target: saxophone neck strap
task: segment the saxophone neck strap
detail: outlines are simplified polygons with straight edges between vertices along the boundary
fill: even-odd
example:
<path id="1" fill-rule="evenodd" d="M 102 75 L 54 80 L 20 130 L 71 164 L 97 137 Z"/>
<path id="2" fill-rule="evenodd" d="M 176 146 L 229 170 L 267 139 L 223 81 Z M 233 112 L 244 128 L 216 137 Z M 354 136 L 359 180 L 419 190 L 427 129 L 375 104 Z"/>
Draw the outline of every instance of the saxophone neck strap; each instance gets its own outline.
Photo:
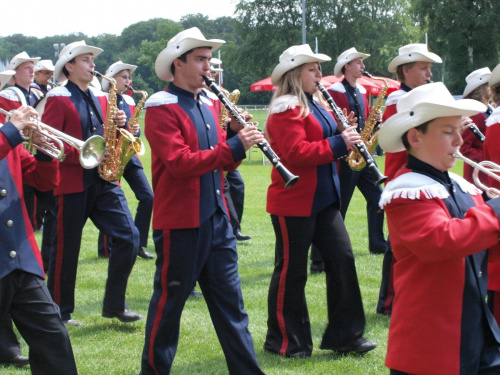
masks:
<path id="1" fill-rule="evenodd" d="M 104 122 L 100 113 L 100 112 L 95 103 L 94 98 L 89 88 L 88 90 L 87 88 L 86 92 L 82 90 L 78 87 L 79 92 L 80 91 L 84 98 L 91 107 L 92 108 L 100 123 L 104 126 Z"/>

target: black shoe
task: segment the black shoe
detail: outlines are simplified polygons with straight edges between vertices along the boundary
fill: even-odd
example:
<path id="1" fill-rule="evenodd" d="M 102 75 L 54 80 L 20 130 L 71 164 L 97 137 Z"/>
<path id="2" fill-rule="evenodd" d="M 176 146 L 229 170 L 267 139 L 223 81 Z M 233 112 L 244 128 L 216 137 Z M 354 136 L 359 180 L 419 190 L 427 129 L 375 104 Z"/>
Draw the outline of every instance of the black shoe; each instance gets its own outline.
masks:
<path id="1" fill-rule="evenodd" d="M 244 241 L 252 239 L 253 238 L 249 235 L 242 234 L 241 231 L 237 231 L 235 234 L 236 237 L 238 241 Z"/>
<path id="2" fill-rule="evenodd" d="M 7 360 L 1 361 L 0 360 L 0 365 L 14 366 L 19 367 L 25 366 L 29 364 L 29 358 L 21 355 L 17 355 Z"/>
<path id="3" fill-rule="evenodd" d="M 318 274 L 323 272 L 324 270 L 324 262 L 322 261 L 313 261 L 310 266 L 310 273 L 313 274 Z"/>
<path id="4" fill-rule="evenodd" d="M 371 250 L 370 248 L 370 253 L 373 254 L 385 254 L 385 253 L 387 249 L 386 247 L 382 248 L 376 249 Z"/>
<path id="5" fill-rule="evenodd" d="M 138 314 L 130 310 L 126 309 L 120 311 L 118 310 L 114 310 L 103 308 L 102 315 L 103 317 L 110 318 L 116 318 L 120 321 L 124 323 L 128 323 L 137 321 L 141 319 L 143 319 L 144 315 Z"/>
<path id="6" fill-rule="evenodd" d="M 80 326 L 84 325 L 84 323 L 77 321 L 73 319 L 69 319 L 67 320 L 63 320 L 63 323 L 67 326 Z"/>
<path id="7" fill-rule="evenodd" d="M 346 347 L 336 348 L 327 347 L 322 345 L 319 349 L 328 350 L 332 350 L 336 352 L 341 355 L 344 355 L 350 353 L 360 354 L 364 354 L 376 348 L 377 344 L 374 342 L 367 341 L 364 337 L 361 337 L 356 343 L 351 346 Z"/>
<path id="8" fill-rule="evenodd" d="M 194 289 L 193 289 L 189 296 L 189 298 L 203 298 L 203 295 L 199 293 Z"/>
<path id="9" fill-rule="evenodd" d="M 146 251 L 141 247 L 140 246 L 138 252 L 137 256 L 142 258 L 145 259 L 153 259 L 154 257 L 155 256 Z"/>

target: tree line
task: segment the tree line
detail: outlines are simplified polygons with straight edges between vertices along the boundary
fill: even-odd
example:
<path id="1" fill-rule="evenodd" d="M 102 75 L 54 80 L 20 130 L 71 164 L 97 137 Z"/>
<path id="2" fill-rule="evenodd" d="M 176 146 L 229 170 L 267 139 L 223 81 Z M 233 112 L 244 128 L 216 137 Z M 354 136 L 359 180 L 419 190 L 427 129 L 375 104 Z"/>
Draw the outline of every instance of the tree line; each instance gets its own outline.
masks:
<path id="1" fill-rule="evenodd" d="M 353 46 L 361 51 L 372 55 L 366 62 L 366 70 L 376 75 L 389 76 L 387 69 L 389 63 L 398 53 L 399 47 L 409 43 L 424 43 L 427 37 L 429 48 L 443 58 L 443 64 L 435 64 L 433 68 L 434 82 L 443 80 L 453 94 L 461 94 L 465 86 L 465 77 L 473 70 L 487 66 L 492 69 L 499 63 L 500 35 L 498 21 L 500 17 L 500 0 L 306 0 L 305 24 L 306 28 L 306 42 L 313 48 L 332 57 L 332 61 L 322 65 L 324 75 L 332 75 L 337 55 Z M 236 7 L 234 17 L 222 17 L 212 20 L 201 14 L 191 14 L 183 17 L 180 22 L 159 18 L 139 22 L 125 28 L 120 35 L 104 34 L 92 37 L 81 34 L 59 35 L 41 38 L 29 37 L 18 34 L 0 38 L 0 66 L 8 61 L 17 53 L 25 51 L 31 56 L 37 56 L 55 61 L 53 44 L 85 40 L 87 44 L 101 47 L 104 51 L 96 60 L 96 70 L 104 73 L 108 66 L 118 60 L 139 66 L 134 75 L 134 86 L 151 94 L 165 88 L 166 84 L 158 79 L 154 71 L 154 63 L 157 55 L 166 45 L 169 39 L 182 30 L 197 26 L 207 38 L 220 38 L 227 42 L 220 50 L 223 67 L 224 86 L 230 91 L 238 88 L 241 92 L 239 104 L 267 104 L 272 96 L 269 92 L 250 92 L 250 84 L 269 76 L 279 60 L 280 54 L 291 45 L 302 44 L 302 0 L 240 0 Z"/>

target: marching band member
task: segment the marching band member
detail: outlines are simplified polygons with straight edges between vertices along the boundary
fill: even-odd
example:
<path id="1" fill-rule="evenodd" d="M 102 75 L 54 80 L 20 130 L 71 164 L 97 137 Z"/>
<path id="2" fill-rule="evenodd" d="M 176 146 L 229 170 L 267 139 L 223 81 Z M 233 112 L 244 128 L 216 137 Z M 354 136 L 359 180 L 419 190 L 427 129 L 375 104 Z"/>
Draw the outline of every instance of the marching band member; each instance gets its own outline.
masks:
<path id="1" fill-rule="evenodd" d="M 490 88 L 488 82 L 491 76 L 491 70 L 486 67 L 474 71 L 468 75 L 465 79 L 467 83 L 463 93 L 463 99 L 474 99 L 488 106 L 490 99 Z M 483 153 L 483 142 L 471 131 L 467 130 L 462 133 L 463 142 L 460 151 L 463 155 L 475 162 L 479 162 L 484 160 Z M 486 133 L 486 120 L 489 115 L 488 110 L 484 113 L 479 113 L 469 118 L 477 127 L 483 135 Z M 474 183 L 472 177 L 473 171 L 473 167 L 464 162 L 463 177 L 469 182 Z M 482 173 L 480 177 L 484 184 L 488 185 L 488 177 Z"/>
<path id="2" fill-rule="evenodd" d="M 83 228 L 89 217 L 98 229 L 113 237 L 113 251 L 110 255 L 102 316 L 108 318 L 117 318 L 123 322 L 133 322 L 144 317 L 128 309 L 125 303 L 125 295 L 128 278 L 135 261 L 139 244 L 139 233 L 134 224 L 124 193 L 118 184 L 105 181 L 99 176 L 97 168 L 83 169 L 79 162 L 79 152 L 76 148 L 65 145 L 65 160 L 60 164 L 61 182 L 54 192 L 58 202 L 57 248 L 51 255 L 49 270 L 48 285 L 55 302 L 60 306 L 62 318 L 67 325 L 82 325 L 79 321 L 72 319 L 75 304 L 74 297 L 77 267 Z M 78 41 L 67 45 L 61 52 L 54 71 L 55 78 L 59 81 L 68 80 L 66 86 L 60 86 L 48 92 L 43 120 L 52 127 L 78 139 L 85 140 L 94 135 L 103 135 L 102 111 L 98 100 L 89 89 L 89 83 L 93 80 L 94 58 L 101 53 L 102 49 L 86 45 L 84 41 Z M 117 111 L 115 121 L 118 126 L 125 125 L 126 117 L 124 111 Z"/>
<path id="3" fill-rule="evenodd" d="M 273 168 L 267 196 L 267 211 L 271 216 L 276 238 L 274 271 L 271 279 L 268 297 L 268 327 L 264 350 L 287 357 L 310 357 L 313 348 L 309 318 L 304 290 L 307 278 L 307 255 L 311 244 L 317 247 L 324 261 L 327 285 L 328 325 L 324 333 L 320 349 L 331 350 L 341 353 L 351 352 L 364 353 L 374 349 L 376 344 L 364 339 L 365 317 L 350 240 L 339 210 L 341 203 L 340 190 L 335 161 L 348 155 L 348 148 L 360 141 L 359 134 L 352 131 L 357 126 L 351 126 L 340 133 L 332 115 L 316 100 L 317 84 L 322 78 L 320 63 L 332 60 L 324 54 L 314 54 L 308 44 L 290 47 L 281 54 L 279 64 L 274 68 L 271 78 L 277 89 L 270 104 L 267 131 L 271 147 L 291 173 L 300 176 L 300 180 L 292 187 L 286 189 L 278 172 Z M 353 113 L 347 118 L 352 122 Z"/>
<path id="4" fill-rule="evenodd" d="M 168 42 L 167 47 L 157 55 L 155 66 L 156 74 L 162 81 L 172 81 L 167 90 L 153 94 L 146 103 L 145 133 L 151 147 L 153 188 L 155 192 L 153 215 L 153 234 L 157 256 L 153 295 L 149 306 L 142 362 L 142 375 L 157 374 L 169 374 L 177 350 L 182 309 L 197 280 L 201 288 L 224 353 L 230 374 L 262 374 L 255 357 L 253 342 L 248 329 L 248 317 L 243 308 L 240 279 L 237 270 L 236 239 L 232 232 L 223 196 L 223 170 L 234 170 L 245 156 L 245 150 L 262 141 L 263 136 L 253 125 L 241 128 L 234 119 L 230 128 L 238 134 L 226 140 L 226 133 L 222 131 L 212 102 L 200 92 L 205 85 L 202 75 L 209 77 L 211 53 L 226 42 L 218 39 L 207 40 L 197 28 L 190 28 L 179 33 Z"/>
<path id="5" fill-rule="evenodd" d="M 153 192 L 145 175 L 142 164 L 137 155 L 135 153 L 125 167 L 123 177 L 127 182 L 139 202 L 137 208 L 134 223 L 139 231 L 140 237 L 138 252 L 138 256 L 145 259 L 151 259 L 155 257 L 143 249 L 147 247 L 153 204 Z M 112 64 L 106 71 L 105 76 L 114 78 L 116 82 L 117 92 L 117 105 L 119 110 L 123 110 L 127 117 L 126 127 L 136 108 L 135 102 L 133 98 L 125 93 L 132 82 L 132 74 L 138 66 L 123 63 L 121 60 Z M 111 242 L 109 239 L 105 240 L 105 236 L 100 231 L 98 245 L 98 252 L 100 256 L 108 258 L 110 250 L 109 246 Z M 138 123 L 129 129 L 132 135 L 139 136 L 141 131 Z M 108 92 L 110 88 L 110 82 L 103 79 L 101 83 L 103 91 Z"/>
<path id="6" fill-rule="evenodd" d="M 9 122 L 0 127 L 0 194 L 0 214 L 5 225 L 1 226 L 2 238 L 0 249 L 1 258 L 0 279 L 0 364 L 22 366 L 28 364 L 28 358 L 21 356 L 19 343 L 12 329 L 12 319 L 29 347 L 29 362 L 33 374 L 77 374 L 75 362 L 69 337 L 60 316 L 58 308 L 50 296 L 44 281 L 44 274 L 40 254 L 24 203 L 22 182 L 35 185 L 42 190 L 55 188 L 59 180 L 58 162 L 41 153 L 34 157 L 20 145 L 24 141 L 19 132 L 27 126 L 36 126 L 29 116 L 37 116 L 37 112 L 27 106 L 22 106 L 13 112 Z M 0 72 L 1 89 L 12 75 L 13 71 Z"/>
<path id="7" fill-rule="evenodd" d="M 397 113 L 397 103 L 404 94 L 419 86 L 429 83 L 432 76 L 431 68 L 433 63 L 442 63 L 441 57 L 429 51 L 426 44 L 410 44 L 400 48 L 399 53 L 390 63 L 388 67 L 389 72 L 397 74 L 397 78 L 401 83 L 400 89 L 390 94 L 386 101 L 386 108 L 383 115 L 383 122 L 387 121 L 391 116 Z M 392 310 L 392 304 L 394 297 L 394 289 L 392 275 L 395 260 L 391 249 L 390 238 L 387 242 L 388 246 L 383 260 L 381 285 L 377 307 L 377 313 L 385 315 L 390 315 Z M 393 179 L 398 170 L 406 165 L 407 158 L 407 152 L 404 150 L 396 153 L 386 152 L 385 167 L 384 173 L 388 177 L 386 183 Z"/>
<path id="8" fill-rule="evenodd" d="M 495 107 L 493 111 L 486 121 L 486 127 L 484 147 L 484 159 L 500 165 L 500 150 L 498 146 L 500 138 L 500 63 L 494 69 L 489 79 L 489 83 L 491 94 L 491 98 L 492 102 Z M 500 324 L 500 263 L 496 263 L 490 262 L 488 272 L 489 272 L 488 283 L 488 304 L 494 315 L 498 324 Z M 490 177 L 487 185 L 500 190 L 500 182 Z"/>
<path id="9" fill-rule="evenodd" d="M 400 169 L 384 189 L 381 201 L 386 213 L 393 251 L 397 261 L 394 267 L 394 282 L 395 294 L 389 330 L 386 364 L 393 374 L 500 374 L 500 330 L 486 304 L 488 247 L 491 253 L 499 251 L 500 223 L 500 200 L 493 199 L 484 204 L 481 191 L 461 177 L 449 172 L 456 160 L 453 154 L 461 147 L 462 116 L 470 116 L 486 110 L 484 105 L 474 100 L 466 99 L 456 101 L 441 82 L 416 87 L 397 102 L 397 113 L 384 123 L 379 136 L 381 147 L 388 152 L 399 152 L 406 148 L 409 154 L 406 167 Z"/>
<path id="10" fill-rule="evenodd" d="M 353 171 L 349 166 L 346 160 L 340 160 L 339 173 L 342 217 L 345 218 L 354 190 L 357 186 L 365 198 L 368 222 L 369 246 L 369 251 L 374 254 L 381 254 L 385 253 L 387 246 L 383 231 L 384 219 L 384 212 L 377 206 L 383 189 L 375 184 L 375 180 L 368 166 L 360 171 Z M 338 77 L 344 76 L 343 80 L 334 84 L 329 88 L 329 92 L 336 103 L 340 108 L 346 108 L 348 112 L 353 111 L 358 123 L 358 132 L 361 132 L 370 111 L 366 95 L 366 90 L 361 85 L 357 84 L 357 80 L 362 77 L 364 70 L 364 59 L 368 58 L 370 55 L 359 52 L 353 47 L 340 54 L 334 69 L 334 74 Z M 378 113 L 379 121 L 383 115 Z"/>
<path id="11" fill-rule="evenodd" d="M 54 66 L 51 60 L 39 60 L 35 66 L 35 83 L 31 86 L 37 88 L 45 94 L 51 89 L 53 88 L 51 79 L 53 76 L 54 70 Z"/>

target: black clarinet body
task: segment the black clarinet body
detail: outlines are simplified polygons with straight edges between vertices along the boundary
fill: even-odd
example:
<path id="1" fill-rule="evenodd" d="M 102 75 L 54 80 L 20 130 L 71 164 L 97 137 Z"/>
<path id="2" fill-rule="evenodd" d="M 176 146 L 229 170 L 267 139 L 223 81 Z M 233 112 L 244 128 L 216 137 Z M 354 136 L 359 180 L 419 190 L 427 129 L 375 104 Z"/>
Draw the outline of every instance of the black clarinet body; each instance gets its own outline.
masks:
<path id="1" fill-rule="evenodd" d="M 257 144 L 257 145 L 272 164 L 285 182 L 285 188 L 293 186 L 298 180 L 300 176 L 293 175 L 280 161 L 280 159 L 277 154 L 273 151 L 266 139 L 265 139 L 264 141 Z M 240 114 L 237 109 L 222 92 L 213 79 L 206 76 L 202 76 L 206 84 L 217 96 L 227 110 L 238 122 L 238 123 L 244 127 L 248 125 L 244 118 Z"/>
<path id="2" fill-rule="evenodd" d="M 387 176 L 384 176 L 377 167 L 373 158 L 367 149 L 366 145 L 362 141 L 355 145 L 356 149 L 365 160 L 375 180 L 375 185 L 379 185 L 387 180 Z M 320 90 L 332 109 L 336 118 L 341 122 L 344 128 L 351 126 L 344 115 L 342 111 L 336 104 L 331 96 L 322 84 L 319 82 L 317 83 L 319 90 Z"/>
<path id="3" fill-rule="evenodd" d="M 477 137 L 483 144 L 485 140 L 485 136 L 479 129 L 475 124 L 471 124 L 469 128 L 476 137 Z"/>

